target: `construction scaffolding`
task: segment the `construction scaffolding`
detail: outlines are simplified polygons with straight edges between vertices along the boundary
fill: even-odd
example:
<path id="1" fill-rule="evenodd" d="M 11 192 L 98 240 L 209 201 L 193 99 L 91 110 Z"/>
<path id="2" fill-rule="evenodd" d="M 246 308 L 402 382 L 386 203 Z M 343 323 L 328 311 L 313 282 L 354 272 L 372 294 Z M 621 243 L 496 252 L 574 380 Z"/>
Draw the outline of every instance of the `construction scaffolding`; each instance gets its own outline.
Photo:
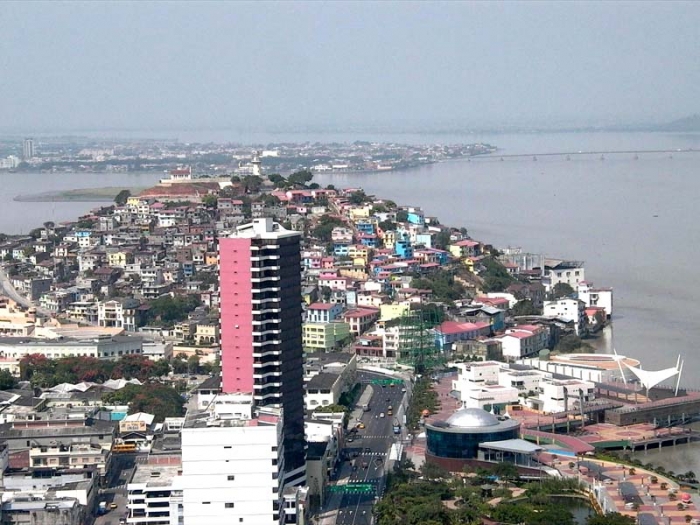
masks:
<path id="1" fill-rule="evenodd" d="M 436 368 L 444 364 L 444 356 L 438 347 L 434 327 L 440 324 L 439 313 L 434 309 L 422 309 L 408 310 L 398 321 L 398 346 L 397 359 L 399 363 L 413 367 L 416 373 L 423 373 L 427 370 Z"/>

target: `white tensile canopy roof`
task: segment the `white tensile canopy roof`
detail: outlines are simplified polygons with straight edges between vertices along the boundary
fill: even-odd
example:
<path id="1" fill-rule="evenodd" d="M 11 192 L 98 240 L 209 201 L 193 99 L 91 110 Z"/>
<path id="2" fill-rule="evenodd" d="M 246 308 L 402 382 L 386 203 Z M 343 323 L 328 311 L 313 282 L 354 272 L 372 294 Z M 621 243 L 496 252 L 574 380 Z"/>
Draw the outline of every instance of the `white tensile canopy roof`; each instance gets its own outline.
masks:
<path id="1" fill-rule="evenodd" d="M 647 390 L 680 373 L 680 370 L 677 366 L 661 370 L 652 371 L 648 370 L 644 370 L 640 368 L 626 365 L 636 376 Z"/>

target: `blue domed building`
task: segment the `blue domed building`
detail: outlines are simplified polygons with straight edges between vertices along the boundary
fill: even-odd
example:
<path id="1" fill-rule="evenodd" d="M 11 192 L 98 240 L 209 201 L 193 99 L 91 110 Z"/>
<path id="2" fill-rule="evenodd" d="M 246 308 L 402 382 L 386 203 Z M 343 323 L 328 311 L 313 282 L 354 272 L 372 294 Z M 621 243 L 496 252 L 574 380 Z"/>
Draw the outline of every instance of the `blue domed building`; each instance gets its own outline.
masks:
<path id="1" fill-rule="evenodd" d="M 426 461 L 439 465 L 451 471 L 459 471 L 467 464 L 483 461 L 493 461 L 493 457 L 483 452 L 496 449 L 515 454 L 531 454 L 540 448 L 519 439 L 520 422 L 506 417 L 498 417 L 480 408 L 465 408 L 457 411 L 445 421 L 434 421 L 425 425 L 427 442 Z"/>

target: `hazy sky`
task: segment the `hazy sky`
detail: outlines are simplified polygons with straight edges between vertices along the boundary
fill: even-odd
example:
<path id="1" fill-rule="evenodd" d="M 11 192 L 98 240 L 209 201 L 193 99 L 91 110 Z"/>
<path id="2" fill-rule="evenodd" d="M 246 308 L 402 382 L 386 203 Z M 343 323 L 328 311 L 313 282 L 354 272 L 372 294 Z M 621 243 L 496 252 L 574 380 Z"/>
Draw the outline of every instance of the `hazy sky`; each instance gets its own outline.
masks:
<path id="1" fill-rule="evenodd" d="M 7 130 L 180 129 L 213 127 L 256 128 L 319 126 L 414 126 L 418 124 L 489 126 L 505 123 L 517 124 L 664 121 L 700 111 L 700 2 L 481 3 L 299 2 L 244 3 L 240 2 L 16 2 L 0 1 L 0 128 Z"/>

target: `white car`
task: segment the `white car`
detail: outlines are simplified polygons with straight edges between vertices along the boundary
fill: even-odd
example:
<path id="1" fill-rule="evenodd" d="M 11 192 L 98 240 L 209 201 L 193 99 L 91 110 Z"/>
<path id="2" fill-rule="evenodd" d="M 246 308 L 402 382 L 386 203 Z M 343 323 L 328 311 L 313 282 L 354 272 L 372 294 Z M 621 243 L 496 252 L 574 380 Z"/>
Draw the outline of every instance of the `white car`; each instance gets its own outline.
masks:
<path id="1" fill-rule="evenodd" d="M 384 416 L 386 415 L 382 412 L 383 413 L 380 413 L 379 417 L 382 418 L 386 417 Z"/>

